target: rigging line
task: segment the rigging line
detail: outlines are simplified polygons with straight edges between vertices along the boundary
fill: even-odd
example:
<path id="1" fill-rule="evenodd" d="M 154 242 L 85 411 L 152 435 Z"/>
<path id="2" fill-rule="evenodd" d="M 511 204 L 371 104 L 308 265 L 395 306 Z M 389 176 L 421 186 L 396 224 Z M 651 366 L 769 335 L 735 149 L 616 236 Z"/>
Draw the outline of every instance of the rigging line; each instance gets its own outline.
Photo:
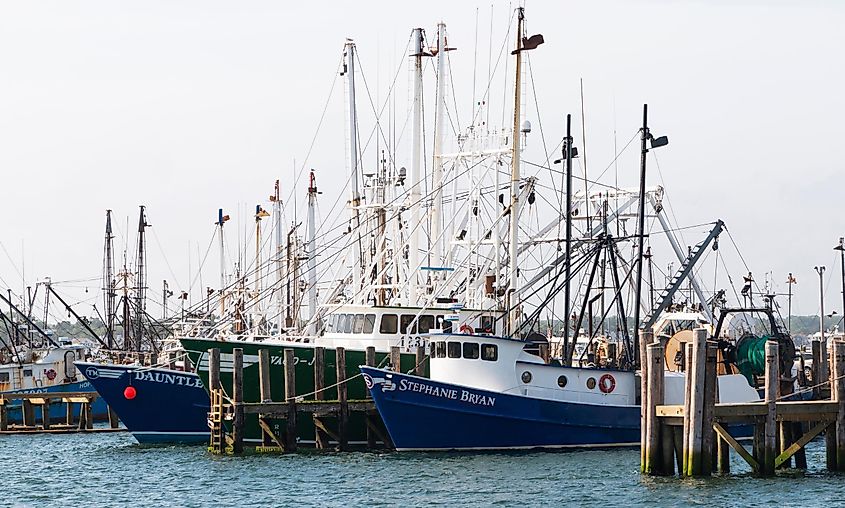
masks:
<path id="1" fill-rule="evenodd" d="M 492 16 L 492 4 L 491 7 L 491 20 L 488 56 L 488 77 L 486 89 L 482 95 L 481 101 L 487 107 L 483 108 L 487 111 L 487 121 L 485 122 L 489 130 L 489 96 L 493 81 L 493 78 L 496 74 L 509 41 L 509 37 L 512 29 L 515 10 L 512 13 L 508 23 L 508 30 L 503 41 L 498 54 L 495 65 L 491 73 L 490 68 L 490 60 L 492 56 L 492 41 L 493 37 L 492 28 L 493 21 Z M 474 125 L 481 113 L 482 109 L 480 106 L 475 109 L 472 120 L 469 124 Z M 508 59 L 506 57 L 506 69 Z M 504 106 L 503 108 L 503 116 L 504 114 Z"/>
<path id="2" fill-rule="evenodd" d="M 452 68 L 451 63 L 451 58 L 448 51 L 446 53 L 446 58 L 450 84 L 452 91 L 452 97 L 455 116 L 455 122 L 458 127 L 453 126 L 453 130 L 454 134 L 458 134 L 461 123 L 460 121 L 455 89 L 453 73 L 451 71 Z M 475 85 L 475 70 L 474 68 L 473 85 Z M 451 114 L 449 114 L 447 108 L 447 114 L 449 117 L 451 123 Z"/>
<path id="3" fill-rule="evenodd" d="M 542 122 L 533 73 L 533 67 L 531 64 L 530 52 L 528 52 L 526 60 L 527 64 L 530 81 L 534 99 L 535 113 L 537 117 L 538 126 L 540 131 L 541 141 L 543 145 L 543 151 L 547 155 L 542 165 L 549 166 L 549 159 L 552 157 L 550 151 L 549 153 Z M 562 194 L 562 188 L 560 194 L 557 188 L 554 184 L 554 178 L 550 178 L 553 184 L 554 192 L 558 195 Z"/>
<path id="4" fill-rule="evenodd" d="M 189 291 L 194 287 L 194 285 L 201 276 L 202 270 L 208 257 L 214 243 L 217 228 L 215 227 L 210 241 L 204 256 L 198 268 L 197 273 L 192 281 L 190 282 Z M 271 235 L 266 235 L 268 236 L 268 240 Z M 204 288 L 198 288 L 202 290 Z"/>
<path id="5" fill-rule="evenodd" d="M 545 166 L 522 159 L 521 163 L 537 167 L 537 168 L 549 170 L 552 173 L 562 174 L 561 175 L 565 174 L 563 170 L 559 170 L 551 166 Z M 625 191 L 625 189 L 608 184 L 604 184 L 596 180 L 589 179 L 586 181 L 592 185 L 596 185 L 602 187 L 619 191 Z M 572 177 L 574 181 L 575 180 L 584 180 L 583 176 L 577 175 L 573 173 Z"/>
<path id="6" fill-rule="evenodd" d="M 176 276 L 172 268 L 161 244 L 156 232 L 155 228 L 148 228 L 152 231 L 154 240 L 159 249 L 161 255 L 170 273 L 173 278 L 174 283 L 176 284 L 177 288 L 180 292 L 184 290 L 179 284 L 179 280 Z"/>
<path id="7" fill-rule="evenodd" d="M 611 167 L 613 167 L 617 160 L 626 150 L 634 140 L 640 133 L 638 129 L 632 137 L 618 153 L 616 153 L 614 159 L 610 163 L 599 175 L 596 179 L 600 179 Z"/>
<path id="8" fill-rule="evenodd" d="M 659 160 L 657 156 L 657 151 L 650 151 L 654 159 L 660 181 L 664 189 L 666 186 L 660 165 Z M 674 220 L 676 225 L 681 223 L 678 220 L 671 202 L 670 197 L 667 192 L 664 196 L 664 200 L 667 204 L 673 220 Z M 686 240 L 681 233 L 681 238 L 682 242 L 686 243 Z"/>
<path id="9" fill-rule="evenodd" d="M 340 61 L 334 73 L 333 79 L 315 131 L 304 159 L 296 176 L 290 191 L 287 195 L 286 202 L 291 200 L 296 188 L 298 187 L 302 176 L 310 158 L 323 124 L 328 108 L 330 104 L 339 75 L 339 71 L 342 67 L 343 63 L 343 56 L 341 56 Z"/>
<path id="10" fill-rule="evenodd" d="M 0 241 L 0 246 L 8 259 L 12 266 L 18 274 L 22 281 L 24 281 L 24 277 L 21 271 L 10 255 L 2 241 Z M 11 287 L 7 283 L 6 286 Z"/>
<path id="11" fill-rule="evenodd" d="M 381 118 L 392 94 L 403 65 L 398 66 L 396 73 L 390 87 L 387 92 L 387 97 L 379 110 L 377 112 L 366 78 L 363 65 L 361 62 L 359 53 L 356 51 L 354 55 L 360 69 L 359 74 L 362 79 L 371 109 L 375 117 L 376 122 L 361 150 L 362 154 L 366 150 L 375 135 L 379 134 L 387 146 L 388 141 L 381 126 Z M 396 162 L 393 158 L 394 154 L 390 153 L 389 155 L 391 163 L 395 166 Z M 405 54 L 410 46 L 411 38 L 409 37 L 405 50 Z M 358 159 L 363 163 L 363 157 Z"/>

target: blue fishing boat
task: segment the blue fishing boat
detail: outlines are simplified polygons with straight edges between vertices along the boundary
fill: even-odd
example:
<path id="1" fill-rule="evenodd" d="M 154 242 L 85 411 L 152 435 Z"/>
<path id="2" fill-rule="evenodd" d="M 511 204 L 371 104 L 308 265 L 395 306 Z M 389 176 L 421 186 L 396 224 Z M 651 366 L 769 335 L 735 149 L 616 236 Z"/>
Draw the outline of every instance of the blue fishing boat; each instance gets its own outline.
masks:
<path id="1" fill-rule="evenodd" d="M 124 365 L 77 362 L 76 366 L 113 410 L 139 443 L 145 444 L 178 443 L 190 444 L 207 442 L 209 433 L 207 422 L 210 401 L 199 377 L 194 373 L 162 368 L 145 367 L 137 365 Z"/>
<path id="2" fill-rule="evenodd" d="M 508 338 L 462 334 L 431 334 L 430 379 L 364 366 L 360 368 L 374 401 L 397 450 L 477 450 L 629 446 L 640 443 L 640 408 L 636 400 L 635 372 L 595 368 L 564 367 L 546 363 L 541 357 L 525 352 L 526 342 Z M 720 393 L 724 401 L 759 400 L 757 394 L 739 374 L 719 376 Z M 666 404 L 679 403 L 674 398 L 683 394 L 684 375 L 666 372 Z"/>

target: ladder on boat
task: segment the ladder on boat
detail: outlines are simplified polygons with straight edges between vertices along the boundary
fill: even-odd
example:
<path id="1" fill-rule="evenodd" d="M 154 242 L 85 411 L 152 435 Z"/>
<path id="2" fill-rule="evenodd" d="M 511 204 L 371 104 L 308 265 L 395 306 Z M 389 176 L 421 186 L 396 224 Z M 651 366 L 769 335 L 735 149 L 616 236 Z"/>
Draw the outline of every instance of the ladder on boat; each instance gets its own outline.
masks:
<path id="1" fill-rule="evenodd" d="M 210 390 L 210 410 L 208 414 L 208 424 L 210 428 L 210 440 L 209 451 L 216 454 L 220 454 L 224 453 L 226 444 L 225 439 L 225 435 L 223 421 L 223 393 L 222 389 L 219 388 Z"/>
<path id="2" fill-rule="evenodd" d="M 724 227 L 724 221 L 718 220 L 714 225 L 707 237 L 701 242 L 692 248 L 690 252 L 666 287 L 660 293 L 654 306 L 645 317 L 642 325 L 643 329 L 648 330 L 653 326 L 659 316 L 672 303 L 674 294 L 675 294 L 690 274 L 693 268 L 705 251 L 708 246 L 718 238 Z M 714 251 L 718 245 L 714 244 Z"/>

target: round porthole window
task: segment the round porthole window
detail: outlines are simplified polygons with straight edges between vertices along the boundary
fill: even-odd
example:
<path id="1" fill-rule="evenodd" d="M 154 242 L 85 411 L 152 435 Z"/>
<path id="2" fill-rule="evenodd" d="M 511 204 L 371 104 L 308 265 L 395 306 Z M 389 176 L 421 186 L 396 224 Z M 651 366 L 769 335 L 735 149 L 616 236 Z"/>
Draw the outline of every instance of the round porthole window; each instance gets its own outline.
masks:
<path id="1" fill-rule="evenodd" d="M 532 379 L 532 374 L 528 371 L 524 371 L 521 376 L 522 382 L 526 384 L 530 383 Z"/>
<path id="2" fill-rule="evenodd" d="M 595 389 L 597 383 L 595 377 L 591 377 L 587 379 L 586 384 L 587 388 L 593 390 L 591 389 Z"/>
<path id="3" fill-rule="evenodd" d="M 558 377 L 557 382 L 559 387 L 564 388 L 566 385 L 568 381 L 566 376 L 562 375 Z"/>

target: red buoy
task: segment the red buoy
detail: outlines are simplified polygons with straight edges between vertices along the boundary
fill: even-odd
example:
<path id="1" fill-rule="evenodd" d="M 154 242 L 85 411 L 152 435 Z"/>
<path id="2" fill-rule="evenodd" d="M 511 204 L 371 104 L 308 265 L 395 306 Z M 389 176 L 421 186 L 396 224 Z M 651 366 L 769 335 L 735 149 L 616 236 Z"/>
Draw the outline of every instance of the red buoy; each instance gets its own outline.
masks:
<path id="1" fill-rule="evenodd" d="M 124 397 L 128 400 L 131 400 L 135 398 L 137 394 L 136 389 L 132 386 L 127 386 L 124 390 L 123 395 L 124 393 Z"/>

